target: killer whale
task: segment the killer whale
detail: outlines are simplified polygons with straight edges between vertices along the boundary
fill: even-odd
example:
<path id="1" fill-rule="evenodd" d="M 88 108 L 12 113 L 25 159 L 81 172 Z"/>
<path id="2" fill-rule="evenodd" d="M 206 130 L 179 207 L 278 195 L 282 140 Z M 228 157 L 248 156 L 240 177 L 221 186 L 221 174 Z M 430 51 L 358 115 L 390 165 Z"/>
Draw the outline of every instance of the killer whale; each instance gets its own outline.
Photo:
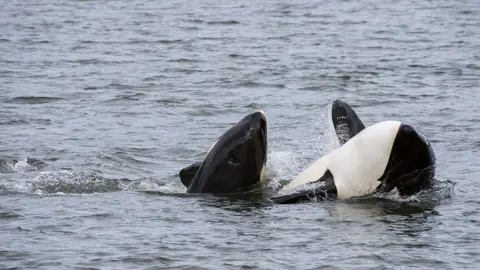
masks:
<path id="1" fill-rule="evenodd" d="M 279 195 L 270 199 L 275 203 L 293 203 L 305 201 L 335 199 L 344 199 L 371 194 L 375 192 L 382 193 L 389 192 L 396 188 L 400 196 L 409 196 L 431 186 L 435 173 L 435 156 L 432 146 L 424 134 L 409 124 L 398 121 L 383 121 L 367 127 L 362 123 L 353 109 L 346 102 L 335 100 L 332 107 L 332 120 L 341 146 L 317 160 L 279 191 Z"/>
<path id="2" fill-rule="evenodd" d="M 267 119 L 264 111 L 257 111 L 247 115 L 221 135 L 210 148 L 203 161 L 198 161 L 182 169 L 179 174 L 182 183 L 187 189 L 187 193 L 202 193 L 225 194 L 244 191 L 256 185 L 261 181 L 266 163 L 267 157 Z"/>

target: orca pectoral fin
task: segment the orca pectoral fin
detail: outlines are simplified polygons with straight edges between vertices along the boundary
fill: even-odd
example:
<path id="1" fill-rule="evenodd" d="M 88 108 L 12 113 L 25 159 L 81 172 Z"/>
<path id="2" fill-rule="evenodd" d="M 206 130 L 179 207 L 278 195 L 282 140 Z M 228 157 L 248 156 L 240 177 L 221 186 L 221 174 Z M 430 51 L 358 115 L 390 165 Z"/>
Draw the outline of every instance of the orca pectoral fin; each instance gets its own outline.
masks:
<path id="1" fill-rule="evenodd" d="M 323 200 L 326 198 L 326 193 L 321 192 L 317 192 L 314 188 L 313 190 L 305 190 L 299 191 L 294 193 L 281 196 L 279 196 L 271 198 L 272 202 L 278 204 L 290 204 L 297 203 L 314 201 Z"/>
<path id="2" fill-rule="evenodd" d="M 294 193 L 275 197 L 271 198 L 271 202 L 278 204 L 289 204 L 305 202 L 310 202 L 325 201 L 337 198 L 336 192 L 336 188 L 334 191 L 329 189 L 325 186 L 315 188 L 302 190 Z"/>
<path id="3" fill-rule="evenodd" d="M 274 203 L 281 204 L 287 204 L 304 202 L 313 201 L 324 201 L 333 199 L 337 198 L 337 191 L 334 180 L 333 176 L 328 169 L 323 176 L 318 180 L 310 184 L 305 185 L 305 189 L 295 192 L 291 194 L 284 195 L 271 198 Z"/>
<path id="4" fill-rule="evenodd" d="M 190 185 L 195 175 L 200 167 L 202 163 L 202 161 L 197 161 L 199 162 L 194 162 L 194 163 L 184 168 L 179 172 L 179 176 L 183 185 L 188 188 Z"/>
<path id="5" fill-rule="evenodd" d="M 335 128 L 336 133 L 341 145 L 345 143 L 365 128 L 365 126 L 359 118 L 354 110 L 346 103 L 338 99 L 333 102 L 332 107 L 332 118 L 333 124 Z"/>

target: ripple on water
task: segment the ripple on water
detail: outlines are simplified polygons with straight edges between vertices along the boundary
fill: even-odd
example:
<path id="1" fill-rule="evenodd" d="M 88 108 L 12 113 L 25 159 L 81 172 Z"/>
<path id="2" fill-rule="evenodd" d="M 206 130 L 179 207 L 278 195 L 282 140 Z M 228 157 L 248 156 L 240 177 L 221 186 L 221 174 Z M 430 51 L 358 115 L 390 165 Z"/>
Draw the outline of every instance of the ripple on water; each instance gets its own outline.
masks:
<path id="1" fill-rule="evenodd" d="M 18 96 L 20 97 L 16 97 L 6 100 L 5 102 L 9 103 L 20 104 L 41 104 L 50 103 L 58 101 L 63 100 L 63 98 L 55 97 L 51 97 L 33 96 Z"/>
<path id="2" fill-rule="evenodd" d="M 240 22 L 235 20 L 227 20 L 223 21 L 210 21 L 206 23 L 209 25 L 231 25 L 240 24 Z"/>
<path id="3" fill-rule="evenodd" d="M 138 101 L 147 96 L 146 94 L 142 93 L 136 93 L 132 94 L 126 94 L 116 95 L 116 97 L 105 102 L 107 103 L 112 103 L 124 101 Z M 127 88 L 129 87 L 124 86 L 123 87 Z"/>
<path id="4" fill-rule="evenodd" d="M 18 213 L 7 211 L 9 212 L 5 212 L 0 209 L 0 219 L 12 219 L 21 218 L 22 216 L 23 215 L 17 214 Z M 1 193 L 1 187 L 0 189 L 0 195 Z"/>
<path id="5" fill-rule="evenodd" d="M 287 87 L 283 84 L 276 84 L 264 83 L 249 81 L 245 82 L 244 82 L 236 84 L 236 87 L 241 88 L 277 88 L 282 89 L 280 88 L 285 88 Z"/>

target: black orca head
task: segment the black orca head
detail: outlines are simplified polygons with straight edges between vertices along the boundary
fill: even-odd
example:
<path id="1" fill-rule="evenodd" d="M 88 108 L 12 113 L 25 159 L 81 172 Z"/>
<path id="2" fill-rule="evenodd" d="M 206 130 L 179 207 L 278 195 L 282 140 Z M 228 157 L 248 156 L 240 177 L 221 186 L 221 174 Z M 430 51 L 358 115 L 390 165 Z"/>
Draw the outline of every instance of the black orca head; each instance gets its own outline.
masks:
<path id="1" fill-rule="evenodd" d="M 389 159 L 384 173 L 379 180 L 382 184 L 376 190 L 380 192 L 388 192 L 396 187 L 400 195 L 405 196 L 409 196 L 431 186 L 433 180 L 435 175 L 435 166 L 436 158 L 431 144 L 424 134 L 410 125 L 402 122 L 397 133 L 391 150 Z"/>
<path id="2" fill-rule="evenodd" d="M 237 192 L 252 186 L 260 181 L 267 158 L 267 122 L 265 114 L 261 111 L 257 111 L 246 116 L 218 138 L 205 157 L 188 186 L 187 193 L 230 193 Z M 181 171 L 181 177 L 183 183 L 182 172 L 184 176 L 192 173 L 197 168 L 190 166 Z"/>

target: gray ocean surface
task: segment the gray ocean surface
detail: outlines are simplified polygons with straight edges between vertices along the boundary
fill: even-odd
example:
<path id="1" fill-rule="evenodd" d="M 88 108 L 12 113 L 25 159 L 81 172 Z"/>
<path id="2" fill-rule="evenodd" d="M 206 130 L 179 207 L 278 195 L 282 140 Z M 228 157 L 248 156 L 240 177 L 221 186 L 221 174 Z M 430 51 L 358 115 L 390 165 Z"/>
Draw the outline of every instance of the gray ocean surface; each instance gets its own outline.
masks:
<path id="1" fill-rule="evenodd" d="M 1 1 L 0 16 L 0 269 L 478 269 L 480 265 L 480 4 L 479 0 L 388 1 L 150 1 L 52 1 Z M 262 108 L 268 116 L 269 156 L 267 167 L 271 190 L 275 190 L 319 157 L 338 147 L 329 119 L 329 104 L 338 98 L 352 105 L 367 126 L 381 120 L 400 120 L 418 127 L 430 139 L 437 157 L 437 180 L 443 184 L 427 196 L 406 199 L 388 198 L 272 206 L 265 198 L 228 198 L 209 196 L 187 196 L 177 174 L 180 169 L 202 158 L 215 139 L 246 114 Z"/>

